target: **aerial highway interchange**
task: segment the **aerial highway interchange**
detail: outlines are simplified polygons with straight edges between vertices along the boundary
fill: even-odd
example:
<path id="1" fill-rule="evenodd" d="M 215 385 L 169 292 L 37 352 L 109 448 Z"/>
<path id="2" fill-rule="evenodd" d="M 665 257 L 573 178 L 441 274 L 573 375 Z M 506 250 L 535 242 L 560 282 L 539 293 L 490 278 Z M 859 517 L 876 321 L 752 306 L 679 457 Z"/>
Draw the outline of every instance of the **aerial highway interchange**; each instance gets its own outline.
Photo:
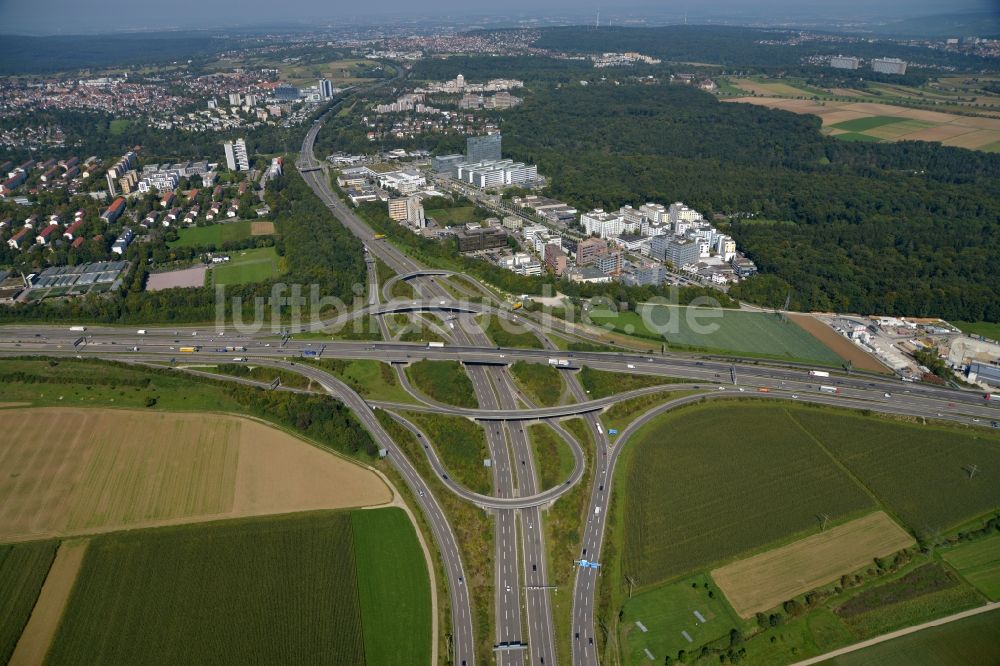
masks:
<path id="1" fill-rule="evenodd" d="M 980 393 L 902 382 L 897 379 L 869 373 L 835 373 L 822 381 L 796 364 L 663 353 L 558 351 L 535 317 L 510 312 L 489 288 L 467 277 L 465 284 L 487 303 L 460 302 L 438 281 L 454 274 L 424 267 L 389 243 L 375 240 L 375 233 L 331 191 L 327 174 L 312 153 L 322 118 L 311 126 L 304 140 L 298 164 L 303 177 L 339 221 L 364 242 L 369 252 L 397 273 L 392 281 L 407 280 L 419 297 L 395 301 L 370 260 L 367 304 L 331 321 L 313 323 L 296 330 L 244 333 L 229 326 L 150 327 L 142 330 L 112 326 L 58 327 L 21 325 L 0 327 L 0 356 L 52 355 L 97 358 L 134 363 L 179 362 L 178 371 L 198 371 L 185 366 L 224 361 L 236 360 L 300 373 L 345 403 L 367 428 L 406 482 L 429 523 L 444 566 L 452 616 L 450 647 L 454 664 L 477 664 L 477 649 L 470 595 L 485 592 L 470 589 L 454 532 L 432 490 L 375 417 L 375 409 L 386 409 L 421 441 L 431 467 L 449 492 L 491 513 L 494 519 L 494 660 L 500 664 L 555 664 L 558 642 L 570 640 L 573 665 L 598 664 L 594 610 L 600 568 L 578 567 L 574 583 L 571 635 L 555 635 L 547 570 L 570 563 L 547 563 L 544 536 L 545 509 L 584 479 L 585 456 L 580 443 L 560 426 L 560 418 L 584 417 L 595 441 L 593 478 L 577 557 L 599 563 L 605 534 L 606 507 L 618 458 L 632 433 L 658 414 L 695 401 L 746 398 L 801 401 L 878 412 L 945 420 L 986 428 L 997 419 L 997 409 L 984 401 Z M 467 489 L 449 476 L 428 436 L 396 411 L 431 411 L 473 419 L 482 425 L 490 452 L 493 493 L 488 495 Z M 448 341 L 440 346 L 395 342 L 361 342 L 296 338 L 296 332 L 341 326 L 358 317 L 373 316 L 385 334 L 384 315 L 401 313 L 453 319 L 458 325 L 436 328 Z M 373 359 L 393 364 L 404 387 L 413 395 L 416 405 L 367 400 L 334 376 L 302 358 Z M 402 367 L 424 359 L 462 362 L 474 388 L 479 408 L 461 408 L 437 402 L 411 388 Z M 532 422 L 548 422 L 573 452 L 574 465 L 570 475 L 554 488 L 541 490 L 526 426 Z M 517 386 L 507 368 L 516 361 L 549 365 L 555 356 L 575 403 L 539 408 Z M 669 377 L 683 381 L 590 400 L 575 374 L 583 365 L 604 371 Z M 653 407 L 612 439 L 598 420 L 601 411 L 619 402 L 642 395 L 678 390 L 691 392 Z M 544 349 L 500 348 L 492 344 L 474 317 L 481 314 L 512 320 L 538 336 Z M 587 339 L 581 329 L 559 322 L 561 334 Z M 820 392 L 820 381 L 837 390 Z"/>

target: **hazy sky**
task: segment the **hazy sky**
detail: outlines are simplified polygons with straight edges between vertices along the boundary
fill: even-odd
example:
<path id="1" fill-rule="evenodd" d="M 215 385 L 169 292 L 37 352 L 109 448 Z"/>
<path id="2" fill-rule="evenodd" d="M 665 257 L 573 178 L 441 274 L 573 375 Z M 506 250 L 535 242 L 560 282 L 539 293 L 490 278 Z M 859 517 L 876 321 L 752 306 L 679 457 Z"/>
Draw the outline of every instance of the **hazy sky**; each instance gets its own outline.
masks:
<path id="1" fill-rule="evenodd" d="M 350 23 L 384 24 L 405 17 L 418 17 L 460 21 L 461 17 L 489 12 L 522 15 L 569 14 L 583 18 L 593 16 L 599 6 L 604 19 L 647 13 L 663 16 L 688 14 L 689 20 L 708 19 L 730 19 L 734 21 L 797 19 L 816 17 L 902 18 L 948 12 L 997 10 L 999 0 L 853 0 L 648 0 L 627 0 L 623 3 L 610 0 L 505 0 L 501 3 L 484 3 L 468 0 L 381 0 L 373 3 L 339 0 L 244 0 L 220 2 L 216 0 L 170 0 L 164 3 L 125 0 L 0 0 L 0 33 L 61 34 L 104 32 L 127 29 L 218 28 L 274 23 L 343 24 L 345 15 L 353 17 Z"/>

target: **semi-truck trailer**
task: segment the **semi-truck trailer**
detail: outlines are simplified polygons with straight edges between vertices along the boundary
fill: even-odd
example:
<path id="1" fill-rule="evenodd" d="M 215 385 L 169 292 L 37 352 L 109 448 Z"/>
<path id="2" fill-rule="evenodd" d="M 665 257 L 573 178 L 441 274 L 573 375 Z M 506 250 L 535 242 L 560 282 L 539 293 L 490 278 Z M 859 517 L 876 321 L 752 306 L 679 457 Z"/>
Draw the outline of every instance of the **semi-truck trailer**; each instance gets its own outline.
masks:
<path id="1" fill-rule="evenodd" d="M 809 375 L 813 377 L 821 377 L 826 378 L 830 377 L 830 373 L 827 371 L 809 370 Z"/>
<path id="2" fill-rule="evenodd" d="M 200 351 L 200 347 L 192 346 L 188 346 L 184 347 L 179 347 L 179 351 L 183 353 L 194 353 Z"/>
<path id="3" fill-rule="evenodd" d="M 829 394 L 840 394 L 841 390 L 838 387 L 821 385 L 819 389 L 821 392 Z"/>
<path id="4" fill-rule="evenodd" d="M 427 346 L 429 347 L 427 348 L 439 348 L 444 347 L 444 343 L 442 342 L 428 342 Z"/>
<path id="5" fill-rule="evenodd" d="M 71 326 L 69 330 L 72 332 L 83 332 L 87 330 L 85 326 Z"/>

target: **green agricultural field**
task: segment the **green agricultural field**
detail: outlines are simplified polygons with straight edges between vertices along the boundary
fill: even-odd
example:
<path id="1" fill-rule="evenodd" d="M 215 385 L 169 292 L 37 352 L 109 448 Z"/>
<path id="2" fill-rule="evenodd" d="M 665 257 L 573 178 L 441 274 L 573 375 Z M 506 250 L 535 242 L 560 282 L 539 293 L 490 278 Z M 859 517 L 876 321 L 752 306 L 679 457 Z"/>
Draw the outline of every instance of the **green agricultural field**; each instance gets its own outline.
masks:
<path id="1" fill-rule="evenodd" d="M 10 545 L 0 545 L 0 663 L 7 663 L 28 620 L 53 560 L 58 546 L 57 541 L 39 541 L 29 543 Z"/>
<path id="2" fill-rule="evenodd" d="M 558 404 L 564 390 L 564 384 L 558 370 L 552 366 L 518 361 L 510 366 L 510 371 L 519 385 L 533 402 L 542 406 L 553 406 Z"/>
<path id="3" fill-rule="evenodd" d="M 538 490 L 546 490 L 554 487 L 566 481 L 572 472 L 574 464 L 574 459 L 571 451 L 565 441 L 550 427 L 544 424 L 533 424 L 528 427 L 528 432 L 533 450 L 541 486 Z"/>
<path id="4" fill-rule="evenodd" d="M 355 511 L 351 513 L 364 639 L 365 662 L 368 666 L 430 663 L 432 628 L 430 582 L 424 556 L 413 526 L 402 509 L 395 508 Z"/>
<path id="5" fill-rule="evenodd" d="M 406 368 L 407 376 L 416 389 L 437 401 L 455 406 L 473 408 L 478 407 L 478 402 L 472 384 L 461 363 L 454 361 L 439 361 L 423 360 L 412 364 Z"/>
<path id="6" fill-rule="evenodd" d="M 723 595 L 707 575 L 699 575 L 689 579 L 656 588 L 635 596 L 626 602 L 621 623 L 623 639 L 622 652 L 628 656 L 628 664 L 640 664 L 647 660 L 644 650 L 648 649 L 660 664 L 666 655 L 674 656 L 681 650 L 688 650 L 727 636 L 732 628 L 740 626 L 742 622 L 726 602 Z M 688 641 L 683 631 L 693 640 Z M 702 621 L 694 613 L 700 613 Z"/>
<path id="7" fill-rule="evenodd" d="M 842 122 L 832 125 L 832 127 L 852 132 L 862 132 L 883 126 L 901 122 L 908 119 L 896 116 L 871 116 L 869 117 L 859 118 Z"/>
<path id="8" fill-rule="evenodd" d="M 866 417 L 855 413 L 810 409 L 794 410 L 794 418 L 875 495 L 908 527 L 919 534 L 942 532 L 996 509 L 1000 504 L 1000 435 L 986 430 L 933 425 L 927 426 Z M 978 464 L 978 473 L 970 479 L 965 466 Z"/>
<path id="9" fill-rule="evenodd" d="M 940 626 L 927 629 L 835 658 L 824 663 L 828 666 L 910 666 L 914 664 L 1000 664 L 1000 610 L 980 614 Z"/>
<path id="10" fill-rule="evenodd" d="M 619 332 L 655 340 L 665 340 L 670 348 L 802 361 L 834 366 L 842 364 L 842 359 L 825 345 L 791 320 L 783 320 L 771 313 L 753 312 L 715 308 L 694 308 L 682 306 L 640 306 L 639 311 L 615 313 L 604 311 L 593 312 L 589 315 L 595 324 L 612 328 Z M 707 330 L 698 332 L 703 327 Z"/>
<path id="11" fill-rule="evenodd" d="M 872 509 L 875 503 L 780 406 L 739 403 L 722 406 L 700 405 L 665 414 L 645 425 L 627 446 L 625 464 L 618 467 L 624 498 L 623 574 L 635 576 L 644 587 L 693 572 L 773 543 L 819 530 L 818 515 L 827 514 L 833 522 Z"/>
<path id="12" fill-rule="evenodd" d="M 514 322 L 508 321 L 492 315 L 486 315 L 485 324 L 485 332 L 497 346 L 508 348 L 530 348 L 541 349 L 543 345 L 536 335 L 527 329 Z M 480 324 L 484 322 L 483 318 L 479 318 Z"/>
<path id="13" fill-rule="evenodd" d="M 213 266 L 209 273 L 209 278 L 214 284 L 230 285 L 265 282 L 277 276 L 281 273 L 279 260 L 274 247 L 261 248 L 235 251 L 230 254 L 231 260 L 226 263 Z"/>
<path id="14" fill-rule="evenodd" d="M 462 417 L 422 412 L 411 412 L 403 415 L 409 420 L 419 427 L 435 445 L 439 457 L 454 479 L 474 491 L 485 494 L 492 490 L 492 481 L 489 469 L 484 466 L 483 461 L 490 457 L 484 431 L 478 424 Z"/>
<path id="15" fill-rule="evenodd" d="M 91 543 L 47 659 L 52 664 L 134 663 L 157 664 L 200 663 L 225 664 L 270 663 L 325 663 L 351 665 L 365 662 L 362 615 L 350 512 L 344 512 L 194 525 L 97 536 Z M 397 612 L 392 604 L 377 610 L 393 616 Z"/>
<path id="16" fill-rule="evenodd" d="M 395 370 L 387 364 L 379 361 L 363 359 L 354 360 L 338 359 L 303 359 L 307 362 L 322 368 L 342 380 L 366 399 L 392 402 L 413 403 L 414 399 L 399 383 Z"/>
<path id="17" fill-rule="evenodd" d="M 693 380 L 650 375 L 628 374 L 596 370 L 584 365 L 578 376 L 582 386 L 588 393 L 590 399 L 597 399 L 642 388 L 674 383 L 691 383 Z"/>
<path id="18" fill-rule="evenodd" d="M 179 229 L 177 240 L 169 243 L 169 247 L 205 247 L 210 246 L 221 247 L 224 243 L 243 241 L 251 237 L 252 220 L 246 220 L 229 223 L 220 223 L 204 226 L 187 227 Z"/>
<path id="19" fill-rule="evenodd" d="M 990 536 L 981 538 L 971 542 L 963 543 L 948 549 L 942 553 L 943 559 L 954 568 L 970 583 L 992 601 L 1000 601 L 1000 534 L 995 533 Z"/>

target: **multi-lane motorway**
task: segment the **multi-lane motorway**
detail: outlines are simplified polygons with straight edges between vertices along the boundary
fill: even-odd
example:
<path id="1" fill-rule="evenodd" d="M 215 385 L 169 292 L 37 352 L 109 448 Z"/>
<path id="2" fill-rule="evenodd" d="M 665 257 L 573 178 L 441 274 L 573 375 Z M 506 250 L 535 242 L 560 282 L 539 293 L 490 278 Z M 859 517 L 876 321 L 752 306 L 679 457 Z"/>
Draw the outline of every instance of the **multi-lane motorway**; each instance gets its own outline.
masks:
<path id="1" fill-rule="evenodd" d="M 556 664 L 556 641 L 570 640 L 573 664 L 598 664 L 594 619 L 599 570 L 579 567 L 574 583 L 570 636 L 554 635 L 547 572 L 572 563 L 546 561 L 543 509 L 583 479 L 585 458 L 578 443 L 559 426 L 557 419 L 581 415 L 589 424 L 596 447 L 589 505 L 584 520 L 579 558 L 599 562 L 614 468 L 628 436 L 658 413 L 695 400 L 755 397 L 794 400 L 938 419 L 988 427 L 1000 417 L 1000 409 L 975 393 L 902 382 L 882 376 L 861 374 L 814 378 L 805 369 L 777 364 L 637 353 L 557 352 L 534 321 L 522 319 L 548 348 L 543 350 L 495 348 L 472 317 L 483 312 L 516 320 L 514 313 L 490 306 L 457 302 L 439 281 L 446 275 L 423 267 L 389 243 L 374 242 L 374 232 L 334 195 L 311 150 L 322 118 L 306 134 L 299 162 L 304 178 L 342 224 L 364 242 L 372 254 L 413 285 L 420 297 L 404 303 L 380 303 L 380 289 L 388 298 L 389 288 L 376 274 L 375 261 L 368 261 L 367 305 L 341 317 L 335 324 L 357 316 L 374 316 L 386 342 L 318 342 L 280 336 L 272 332 L 245 334 L 226 326 L 131 329 L 98 325 L 83 332 L 61 327 L 21 326 L 0 327 L 0 355 L 68 355 L 138 362 L 172 360 L 193 364 L 230 361 L 234 355 L 251 363 L 278 366 L 301 373 L 344 402 L 355 413 L 402 476 L 426 516 L 443 561 L 452 612 L 451 662 L 468 666 L 476 662 L 478 649 L 470 595 L 481 591 L 469 590 L 458 543 L 438 500 L 374 415 L 375 408 L 433 411 L 477 420 L 483 425 L 489 450 L 494 489 L 491 495 L 476 493 L 451 479 L 427 437 L 399 415 L 400 420 L 423 439 L 430 466 L 449 492 L 490 512 L 495 517 L 494 582 L 494 662 L 502 664 Z M 480 407 L 472 409 L 442 405 L 416 393 L 417 405 L 367 401 L 330 374 L 301 360 L 319 355 L 347 359 L 373 359 L 401 365 L 424 359 L 460 361 L 470 378 Z M 517 361 L 546 364 L 557 356 L 575 403 L 538 408 L 517 388 L 505 366 Z M 576 461 L 570 476 L 554 488 L 540 490 L 526 424 L 537 421 L 549 423 L 568 443 Z M 655 387 L 590 401 L 573 371 L 583 365 L 606 371 L 681 378 L 684 383 Z M 396 312 L 457 317 L 458 327 L 440 326 L 448 345 L 436 347 L 390 341 L 383 315 Z M 631 397 L 670 389 L 696 392 L 667 402 L 646 413 L 621 433 L 612 445 L 598 418 L 601 409 Z M 486 288 L 470 280 L 488 299 L 493 298 Z M 181 352 L 182 347 L 196 347 L 198 352 Z"/>

